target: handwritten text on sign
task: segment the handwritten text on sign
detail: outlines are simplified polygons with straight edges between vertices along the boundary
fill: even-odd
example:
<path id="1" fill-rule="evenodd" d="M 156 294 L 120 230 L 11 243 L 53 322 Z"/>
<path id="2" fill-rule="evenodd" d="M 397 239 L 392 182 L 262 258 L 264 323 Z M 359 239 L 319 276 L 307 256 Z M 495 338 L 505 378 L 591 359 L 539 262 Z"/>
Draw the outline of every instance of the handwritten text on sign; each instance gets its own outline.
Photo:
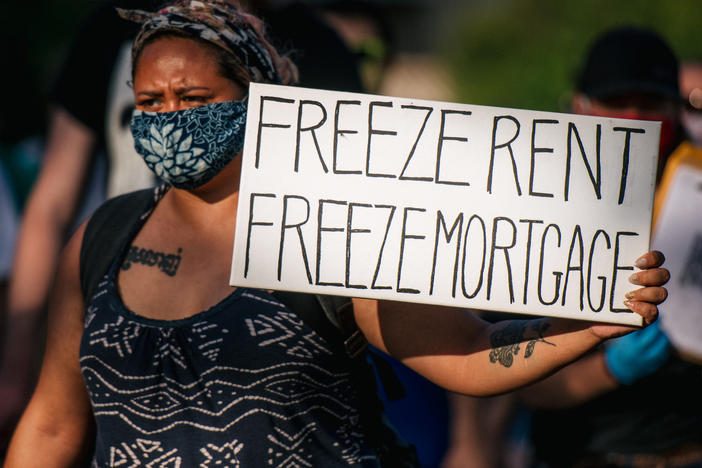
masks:
<path id="1" fill-rule="evenodd" d="M 231 285 L 408 301 L 626 323 L 640 323 L 640 318 L 623 307 L 623 295 L 634 287 L 626 281 L 635 259 L 648 249 L 652 198 L 660 125 L 656 122 L 633 121 L 335 92 L 270 85 L 251 84 L 231 280 Z"/>

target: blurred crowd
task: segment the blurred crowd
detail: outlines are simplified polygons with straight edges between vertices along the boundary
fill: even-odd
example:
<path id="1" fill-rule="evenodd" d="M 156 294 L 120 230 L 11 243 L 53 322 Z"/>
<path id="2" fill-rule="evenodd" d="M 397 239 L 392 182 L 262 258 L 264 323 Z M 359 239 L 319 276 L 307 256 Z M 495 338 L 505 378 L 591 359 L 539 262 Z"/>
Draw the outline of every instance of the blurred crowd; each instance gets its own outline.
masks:
<path id="1" fill-rule="evenodd" d="M 99 4 L 80 28 L 62 62 L 46 102 L 32 107 L 46 110 L 47 130 L 27 125 L 16 114 L 18 98 L 37 95 L 30 89 L 39 85 L 22 73 L 23 61 L 7 43 L 2 45 L 17 72 L 2 72 L 3 86 L 10 94 L 0 116 L 0 332 L 0 458 L 34 386 L 42 354 L 48 293 L 62 246 L 74 228 L 107 198 L 156 183 L 134 150 L 128 125 L 134 105 L 130 87 L 129 50 L 136 26 L 116 16 L 113 6 L 148 9 L 162 3 L 154 0 L 119 0 Z M 449 394 L 385 355 L 406 391 L 399 399 L 380 390 L 388 416 L 401 434 L 416 447 L 422 466 L 435 468 L 662 466 L 702 467 L 702 372 L 698 360 L 679 354 L 662 327 L 655 324 L 595 351 L 537 384 L 509 394 L 485 399 Z M 274 33 L 274 40 L 300 67 L 300 86 L 447 101 L 454 99 L 451 76 L 431 54 L 404 54 L 397 47 L 393 2 L 349 1 L 269 3 L 251 0 L 249 7 L 264 19 Z M 570 113 L 658 121 L 662 123 L 658 179 L 663 178 L 670 160 L 702 161 L 702 62 L 681 61 L 663 36 L 644 28 L 625 26 L 601 32 L 584 55 L 572 91 Z M 702 231 L 702 219 L 693 219 L 679 229 Z M 475 311 L 488 320 L 497 320 L 495 314 Z"/>

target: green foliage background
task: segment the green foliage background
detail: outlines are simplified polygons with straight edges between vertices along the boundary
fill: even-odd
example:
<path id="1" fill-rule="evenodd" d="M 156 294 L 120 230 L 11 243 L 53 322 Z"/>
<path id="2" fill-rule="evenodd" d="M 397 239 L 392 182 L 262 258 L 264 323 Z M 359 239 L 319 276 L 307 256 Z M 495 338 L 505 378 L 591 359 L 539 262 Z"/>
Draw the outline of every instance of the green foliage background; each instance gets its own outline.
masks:
<path id="1" fill-rule="evenodd" d="M 458 101 L 466 103 L 555 111 L 567 111 L 574 77 L 582 57 L 593 39 L 601 32 L 612 27 L 624 25 L 644 26 L 655 30 L 665 38 L 681 59 L 702 59 L 702 0 L 493 0 L 467 4 L 450 29 L 444 49 L 445 58 L 456 81 Z"/>

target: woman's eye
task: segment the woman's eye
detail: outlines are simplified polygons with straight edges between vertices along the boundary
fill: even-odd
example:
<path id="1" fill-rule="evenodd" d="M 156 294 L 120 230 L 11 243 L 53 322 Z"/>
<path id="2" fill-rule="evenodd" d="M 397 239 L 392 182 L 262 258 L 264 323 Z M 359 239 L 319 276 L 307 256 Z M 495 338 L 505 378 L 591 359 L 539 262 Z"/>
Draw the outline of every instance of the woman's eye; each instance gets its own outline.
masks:
<path id="1" fill-rule="evenodd" d="M 138 103 L 140 107 L 145 108 L 150 108 L 156 106 L 158 103 L 158 101 L 154 99 L 146 99 L 148 100 L 143 100 Z"/>
<path id="2" fill-rule="evenodd" d="M 204 102 L 206 101 L 206 97 L 202 96 L 184 96 L 183 99 L 184 101 L 189 102 Z"/>

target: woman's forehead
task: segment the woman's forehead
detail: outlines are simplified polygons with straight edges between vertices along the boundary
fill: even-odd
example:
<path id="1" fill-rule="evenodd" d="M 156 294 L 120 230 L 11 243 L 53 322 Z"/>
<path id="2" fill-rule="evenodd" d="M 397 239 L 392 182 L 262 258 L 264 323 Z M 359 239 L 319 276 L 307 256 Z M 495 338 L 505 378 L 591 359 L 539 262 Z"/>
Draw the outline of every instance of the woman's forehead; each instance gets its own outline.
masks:
<path id="1" fill-rule="evenodd" d="M 239 99 L 245 94 L 245 90 L 233 80 L 223 75 L 215 55 L 210 47 L 195 40 L 177 37 L 165 37 L 157 39 L 146 45 L 136 65 L 134 77 L 134 90 L 136 95 L 179 93 L 198 88 L 205 89 L 216 94 L 223 93 L 227 100 Z"/>
<path id="2" fill-rule="evenodd" d="M 218 64 L 215 57 L 210 48 L 198 41 L 186 38 L 166 36 L 156 39 L 145 46 L 139 59 L 135 65 L 135 70 L 136 74 L 143 70 L 146 66 L 150 68 L 157 67 L 183 67 L 196 69 L 201 72 L 210 69 L 216 72 Z"/>

